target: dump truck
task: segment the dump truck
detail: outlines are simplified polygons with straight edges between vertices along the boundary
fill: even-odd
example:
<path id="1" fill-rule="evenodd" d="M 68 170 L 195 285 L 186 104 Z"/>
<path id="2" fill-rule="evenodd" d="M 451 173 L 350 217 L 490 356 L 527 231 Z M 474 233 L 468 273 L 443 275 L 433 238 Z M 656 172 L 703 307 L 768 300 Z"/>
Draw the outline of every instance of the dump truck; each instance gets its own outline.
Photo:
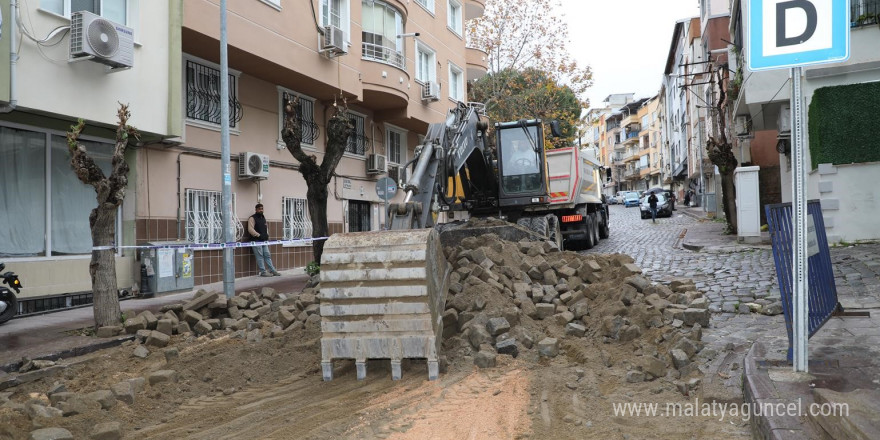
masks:
<path id="1" fill-rule="evenodd" d="M 387 221 L 391 230 L 335 234 L 325 243 L 321 264 L 322 370 L 324 380 L 332 380 L 334 359 L 354 359 L 358 380 L 366 377 L 366 361 L 370 359 L 390 359 L 393 380 L 401 377 L 401 360 L 407 358 L 427 359 L 429 380 L 437 379 L 439 372 L 438 360 L 449 270 L 442 248 L 441 236 L 434 224 L 439 213 L 465 211 L 471 218 L 490 217 L 506 220 L 509 226 L 495 226 L 492 231 L 507 239 L 544 239 L 556 244 L 557 248 L 581 249 L 593 247 L 601 238 L 608 238 L 608 211 L 600 192 L 600 167 L 593 156 L 574 147 L 545 150 L 544 122 L 537 118 L 494 124 L 495 145 L 488 146 L 488 124 L 481 120 L 482 105 L 462 103 L 450 110 L 445 123 L 430 124 L 424 142 L 416 148 L 414 158 L 407 165 L 409 177 L 400 186 L 405 192 L 404 202 L 390 206 Z M 469 230 L 470 234 L 488 233 L 484 230 Z M 554 136 L 558 130 L 556 124 L 550 124 Z"/>

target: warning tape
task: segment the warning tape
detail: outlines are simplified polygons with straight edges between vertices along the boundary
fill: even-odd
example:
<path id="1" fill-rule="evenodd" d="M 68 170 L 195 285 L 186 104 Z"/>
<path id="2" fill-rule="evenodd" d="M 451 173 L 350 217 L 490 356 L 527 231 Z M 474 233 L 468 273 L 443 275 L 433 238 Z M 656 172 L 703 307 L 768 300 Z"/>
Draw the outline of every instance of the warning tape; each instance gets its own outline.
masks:
<path id="1" fill-rule="evenodd" d="M 315 241 L 325 240 L 330 237 L 314 237 L 310 238 L 289 240 L 257 241 L 245 242 L 211 243 L 187 243 L 154 245 L 137 245 L 115 246 L 98 246 L 92 247 L 92 251 L 123 249 L 211 249 L 237 248 L 241 248 L 280 244 L 285 245 L 298 245 L 311 244 Z"/>

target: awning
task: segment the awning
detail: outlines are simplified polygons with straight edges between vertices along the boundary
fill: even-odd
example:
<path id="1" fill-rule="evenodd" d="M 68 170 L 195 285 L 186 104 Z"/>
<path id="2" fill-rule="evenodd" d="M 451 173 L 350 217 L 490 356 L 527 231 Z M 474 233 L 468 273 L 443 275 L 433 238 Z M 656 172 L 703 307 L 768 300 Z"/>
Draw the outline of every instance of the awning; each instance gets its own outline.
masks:
<path id="1" fill-rule="evenodd" d="M 687 171 L 687 161 L 686 158 L 683 162 L 676 167 L 672 174 L 673 177 L 678 177 L 682 174 Z"/>

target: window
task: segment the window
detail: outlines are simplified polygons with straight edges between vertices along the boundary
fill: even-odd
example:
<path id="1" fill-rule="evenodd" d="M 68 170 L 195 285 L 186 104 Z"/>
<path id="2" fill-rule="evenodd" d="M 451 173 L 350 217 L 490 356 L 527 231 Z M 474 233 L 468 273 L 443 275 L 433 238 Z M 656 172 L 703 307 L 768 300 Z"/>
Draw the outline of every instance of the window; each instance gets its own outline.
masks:
<path id="1" fill-rule="evenodd" d="M 406 132 L 400 129 L 388 127 L 387 132 L 387 144 L 388 162 L 400 165 L 404 164 L 407 159 Z"/>
<path id="2" fill-rule="evenodd" d="M 349 112 L 349 118 L 355 129 L 353 133 L 349 138 L 346 148 L 346 153 L 362 156 L 366 155 L 366 145 L 367 141 L 365 129 L 365 116 L 350 112 Z"/>
<path id="3" fill-rule="evenodd" d="M 221 191 L 187 189 L 185 194 L 186 198 L 185 212 L 186 216 L 186 240 L 195 243 L 220 243 L 224 242 L 222 214 Z M 234 211 L 235 195 L 232 193 L 233 213 Z M 235 234 L 238 235 L 242 232 L 236 228 Z"/>
<path id="4" fill-rule="evenodd" d="M 3 178 L 3 183 L 0 187 L 0 224 L 4 225 L 0 230 L 0 257 L 22 257 L 76 255 L 90 254 L 92 246 L 89 216 L 97 203 L 94 189 L 80 181 L 71 169 L 66 139 L 63 135 L 9 127 L 0 127 L 0 142 L 3 151 L 0 163 L 0 174 Z M 114 146 L 109 143 L 83 140 L 81 142 L 105 174 L 111 173 L 111 159 Z M 117 238 L 120 232 L 117 221 Z"/>
<path id="5" fill-rule="evenodd" d="M 434 10 L 434 0 L 415 0 L 415 2 L 432 14 L 433 14 Z"/>
<path id="6" fill-rule="evenodd" d="M 348 203 L 348 218 L 349 228 L 348 232 L 354 232 L 371 231 L 371 208 L 370 203 L 365 201 L 349 200 Z"/>
<path id="7" fill-rule="evenodd" d="M 279 98 L 279 106 L 278 110 L 279 116 L 279 123 L 278 144 L 279 148 L 286 148 L 281 136 L 281 130 L 283 126 L 285 114 L 284 111 L 284 94 L 296 95 L 299 99 L 299 113 L 301 120 L 302 134 L 301 145 L 313 147 L 317 139 L 319 129 L 314 118 L 314 109 L 315 101 L 314 99 L 279 86 L 278 88 Z"/>
<path id="8" fill-rule="evenodd" d="M 349 30 L 349 0 L 320 0 L 320 13 L 322 26 L 334 26 L 343 30 L 346 41 L 350 41 Z"/>
<path id="9" fill-rule="evenodd" d="M 87 11 L 99 15 L 112 21 L 118 23 L 133 27 L 133 18 L 129 24 L 130 12 L 134 12 L 137 8 L 137 0 L 40 0 L 40 7 L 44 10 L 69 18 L 72 12 Z"/>
<path id="10" fill-rule="evenodd" d="M 403 21 L 401 13 L 396 9 L 380 1 L 368 0 L 362 0 L 362 24 L 363 28 L 362 57 L 369 60 L 384 62 L 405 69 L 404 39 L 396 37 L 403 33 Z"/>
<path id="11" fill-rule="evenodd" d="M 457 101 L 464 102 L 464 88 L 463 73 L 462 69 L 450 62 L 449 65 L 449 98 Z"/>
<path id="12" fill-rule="evenodd" d="M 282 209 L 283 217 L 283 240 L 294 240 L 312 237 L 312 226 L 308 211 L 308 205 L 306 199 L 284 197 Z"/>
<path id="13" fill-rule="evenodd" d="M 450 29 L 460 36 L 462 35 L 462 13 L 461 15 L 462 8 L 461 3 L 457 0 L 448 0 L 447 24 L 449 29 Z"/>
<path id="14" fill-rule="evenodd" d="M 430 81 L 436 81 L 436 70 L 435 66 L 436 62 L 436 55 L 434 51 L 422 43 L 417 41 L 416 48 L 416 80 L 424 84 Z"/>
<path id="15" fill-rule="evenodd" d="M 186 82 L 186 119 L 193 121 L 198 121 L 220 126 L 220 70 L 192 60 L 186 60 L 185 78 Z M 230 127 L 235 129 L 242 116 L 242 108 L 237 99 L 237 75 L 229 74 L 228 78 L 229 84 L 229 107 Z"/>

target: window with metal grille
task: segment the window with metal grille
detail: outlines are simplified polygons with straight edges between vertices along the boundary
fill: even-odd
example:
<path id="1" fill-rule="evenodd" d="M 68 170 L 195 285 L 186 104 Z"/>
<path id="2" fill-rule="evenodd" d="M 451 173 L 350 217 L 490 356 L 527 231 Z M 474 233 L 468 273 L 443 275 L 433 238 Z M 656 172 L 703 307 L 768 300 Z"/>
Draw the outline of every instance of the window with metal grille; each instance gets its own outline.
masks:
<path id="1" fill-rule="evenodd" d="M 371 231 L 371 219 L 370 214 L 371 208 L 370 203 L 365 201 L 349 200 L 348 203 L 348 214 L 349 232 Z"/>
<path id="2" fill-rule="evenodd" d="M 186 240 L 195 243 L 223 243 L 223 226 L 222 215 L 221 192 L 208 190 L 187 189 L 185 194 L 186 198 Z M 233 217 L 236 239 L 240 238 L 243 228 L 240 222 Z M 235 194 L 232 194 L 233 214 L 235 202 Z"/>
<path id="3" fill-rule="evenodd" d="M 186 118 L 195 121 L 200 121 L 212 124 L 220 125 L 220 110 L 221 97 L 220 70 L 190 60 L 186 60 Z M 242 109 L 237 97 L 237 77 L 229 73 L 228 77 L 229 85 L 229 109 L 230 127 L 235 128 L 242 117 Z"/>
<path id="4" fill-rule="evenodd" d="M 365 129 L 365 118 L 364 116 L 349 112 L 349 119 L 354 127 L 354 131 L 347 141 L 346 152 L 352 154 L 363 156 L 366 154 L 366 149 L 367 139 Z"/>
<path id="5" fill-rule="evenodd" d="M 279 144 L 283 147 L 283 143 L 281 135 L 281 129 L 283 128 L 285 113 L 284 114 L 285 94 L 296 95 L 299 99 L 299 106 L 298 113 L 301 123 L 302 137 L 301 144 L 309 146 L 314 146 L 319 134 L 319 128 L 314 119 L 314 107 L 315 103 L 314 99 L 301 94 L 284 89 L 279 87 Z"/>
<path id="6" fill-rule="evenodd" d="M 307 200 L 304 199 L 284 197 L 282 202 L 283 222 L 283 234 L 284 240 L 293 240 L 297 239 L 308 238 L 312 236 L 312 224 L 309 216 Z"/>

